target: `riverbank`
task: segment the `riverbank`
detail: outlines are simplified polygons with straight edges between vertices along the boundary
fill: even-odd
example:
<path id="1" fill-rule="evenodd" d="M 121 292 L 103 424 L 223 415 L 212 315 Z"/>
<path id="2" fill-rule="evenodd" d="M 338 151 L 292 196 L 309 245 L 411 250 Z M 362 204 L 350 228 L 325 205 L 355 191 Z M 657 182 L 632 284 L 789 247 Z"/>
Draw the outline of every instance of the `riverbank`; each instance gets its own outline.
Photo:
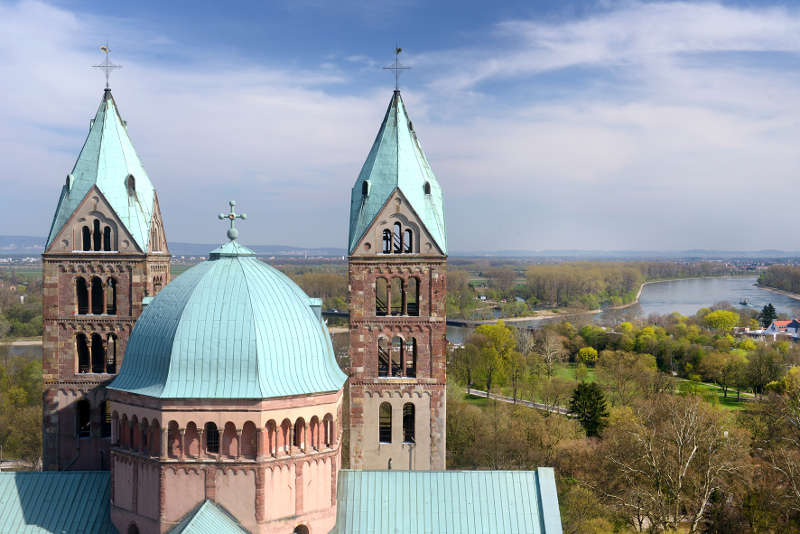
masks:
<path id="1" fill-rule="evenodd" d="M 794 293 L 779 289 L 757 284 L 754 284 L 759 288 L 767 291 L 785 296 L 794 300 L 800 301 L 800 294 Z"/>
<path id="2" fill-rule="evenodd" d="M 42 337 L 32 338 L 0 341 L 0 346 L 42 346 Z"/>

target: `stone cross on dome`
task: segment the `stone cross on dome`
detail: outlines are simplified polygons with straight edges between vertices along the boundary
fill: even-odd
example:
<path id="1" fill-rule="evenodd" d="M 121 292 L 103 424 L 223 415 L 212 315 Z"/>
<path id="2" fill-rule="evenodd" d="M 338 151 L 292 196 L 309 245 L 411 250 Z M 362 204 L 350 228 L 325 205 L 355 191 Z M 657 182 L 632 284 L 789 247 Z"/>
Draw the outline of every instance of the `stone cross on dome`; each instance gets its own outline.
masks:
<path id="1" fill-rule="evenodd" d="M 110 56 L 111 50 L 107 42 L 104 46 L 100 46 L 100 50 L 105 53 L 105 61 L 101 64 L 92 66 L 95 68 L 99 68 L 105 70 L 106 86 L 106 90 L 110 89 L 109 82 L 110 72 L 115 69 L 119 69 L 123 66 L 114 64 L 110 60 Z"/>
<path id="2" fill-rule="evenodd" d="M 217 216 L 221 220 L 228 219 L 230 223 L 230 227 L 227 232 L 227 236 L 230 240 L 235 241 L 238 237 L 238 231 L 235 227 L 235 220 L 238 219 L 244 220 L 248 217 L 245 213 L 237 214 L 234 209 L 236 204 L 234 200 L 229 201 L 230 209 L 229 214 L 221 213 Z"/>

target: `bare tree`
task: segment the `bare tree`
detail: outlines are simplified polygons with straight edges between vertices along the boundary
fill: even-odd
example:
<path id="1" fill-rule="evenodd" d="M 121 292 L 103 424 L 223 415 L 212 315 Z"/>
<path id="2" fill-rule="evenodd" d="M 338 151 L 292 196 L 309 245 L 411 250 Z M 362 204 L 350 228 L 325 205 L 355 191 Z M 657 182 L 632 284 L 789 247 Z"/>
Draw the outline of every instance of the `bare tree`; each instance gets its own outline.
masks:
<path id="1" fill-rule="evenodd" d="M 565 356 L 562 338 L 551 331 L 546 331 L 538 343 L 538 353 L 542 358 L 545 365 L 548 376 L 552 376 L 555 364 L 563 360 Z"/>
<path id="2" fill-rule="evenodd" d="M 601 479 L 593 481 L 593 488 L 637 530 L 677 530 L 680 525 L 687 525 L 691 534 L 697 532 L 715 490 L 726 488 L 734 475 L 748 466 L 748 438 L 744 432 L 736 428 L 730 415 L 713 408 L 698 397 L 664 396 L 639 403 L 634 408 L 632 417 L 622 418 L 607 429 L 601 451 L 603 466 Z"/>

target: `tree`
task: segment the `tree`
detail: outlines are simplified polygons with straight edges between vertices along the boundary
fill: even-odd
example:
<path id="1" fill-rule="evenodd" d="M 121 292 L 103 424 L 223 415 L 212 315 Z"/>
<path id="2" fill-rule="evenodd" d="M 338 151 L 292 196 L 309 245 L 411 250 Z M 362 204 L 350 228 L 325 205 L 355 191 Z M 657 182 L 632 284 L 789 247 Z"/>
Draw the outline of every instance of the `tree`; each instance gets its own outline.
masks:
<path id="1" fill-rule="evenodd" d="M 475 329 L 475 333 L 481 336 L 481 343 L 478 347 L 479 353 L 479 359 L 478 368 L 486 382 L 487 392 L 491 392 L 493 382 L 503 383 L 510 364 L 511 354 L 516 346 L 516 340 L 512 328 L 506 326 L 502 320 L 495 324 L 482 324 Z"/>
<path id="2" fill-rule="evenodd" d="M 508 370 L 507 374 L 512 388 L 512 396 L 514 403 L 516 403 L 518 391 L 526 377 L 528 373 L 528 368 L 526 358 L 523 354 L 515 350 L 512 350 L 509 356 L 508 363 Z"/>
<path id="3" fill-rule="evenodd" d="M 716 310 L 709 313 L 704 317 L 704 322 L 712 329 L 723 331 L 729 331 L 738 324 L 740 318 L 738 313 L 732 311 L 720 309 L 721 310 Z"/>
<path id="4" fill-rule="evenodd" d="M 777 380 L 781 378 L 782 366 L 782 357 L 775 349 L 764 344 L 760 344 L 750 355 L 745 370 L 745 374 L 747 378 L 747 383 L 757 395 L 761 395 L 764 391 L 765 386 L 770 382 Z"/>
<path id="5" fill-rule="evenodd" d="M 542 358 L 548 376 L 552 376 L 554 367 L 557 362 L 562 361 L 565 355 L 562 341 L 558 335 L 550 331 L 546 331 L 539 344 L 538 353 Z"/>
<path id="6" fill-rule="evenodd" d="M 716 491 L 730 488 L 736 474 L 749 466 L 749 442 L 746 432 L 736 427 L 731 414 L 714 408 L 698 396 L 682 396 L 667 394 L 655 399 L 638 402 L 626 417 L 617 417 L 607 430 L 597 455 L 600 465 L 592 485 L 603 497 L 604 501 L 611 506 L 634 527 L 641 531 L 648 527 L 651 532 L 673 532 L 686 524 L 690 533 L 697 533 Z"/>
<path id="7" fill-rule="evenodd" d="M 584 429 L 588 437 L 599 436 L 606 424 L 609 413 L 607 409 L 605 397 L 600 387 L 594 383 L 580 383 L 574 391 L 570 403 L 570 412 L 576 415 L 578 420 Z"/>
<path id="8" fill-rule="evenodd" d="M 768 303 L 768 304 L 764 306 L 759 314 L 759 320 L 761 324 L 766 329 L 772 322 L 778 318 L 778 315 L 776 310 L 772 303 Z"/>
<path id="9" fill-rule="evenodd" d="M 588 366 L 593 366 L 597 362 L 598 358 L 598 353 L 595 348 L 590 346 L 591 347 L 584 347 L 579 350 L 577 356 L 577 360 L 582 363 Z"/>
<path id="10" fill-rule="evenodd" d="M 654 376 L 658 374 L 654 356 L 647 354 L 639 354 L 621 351 L 603 351 L 600 356 L 597 371 L 600 378 L 608 385 L 613 406 L 630 404 L 637 395 L 643 392 L 651 382 Z"/>

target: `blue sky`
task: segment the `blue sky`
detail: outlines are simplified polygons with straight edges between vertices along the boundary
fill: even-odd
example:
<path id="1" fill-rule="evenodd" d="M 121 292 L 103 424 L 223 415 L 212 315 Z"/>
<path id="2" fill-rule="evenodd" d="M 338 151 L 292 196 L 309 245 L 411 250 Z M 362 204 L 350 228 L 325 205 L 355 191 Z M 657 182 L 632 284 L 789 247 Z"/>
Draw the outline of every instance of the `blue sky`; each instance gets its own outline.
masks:
<path id="1" fill-rule="evenodd" d="M 121 69 L 112 76 L 112 88 L 138 153 L 159 193 L 169 241 L 211 242 L 223 241 L 224 229 L 214 217 L 232 197 L 250 217 L 241 230 L 244 243 L 345 247 L 350 190 L 385 112 L 394 81 L 381 67 L 391 62 L 395 41 L 404 48 L 402 61 L 414 67 L 400 78 L 406 104 L 444 192 L 450 250 L 545 249 L 799 249 L 791 237 L 797 211 L 794 192 L 800 167 L 800 5 L 793 3 L 731 2 L 378 2 L 316 1 L 223 3 L 215 2 L 0 2 L 0 154 L 4 191 L 0 199 L 0 234 L 46 235 L 64 177 L 73 165 L 102 92 L 102 75 L 89 67 L 103 60 L 96 46 L 108 38 Z"/>

